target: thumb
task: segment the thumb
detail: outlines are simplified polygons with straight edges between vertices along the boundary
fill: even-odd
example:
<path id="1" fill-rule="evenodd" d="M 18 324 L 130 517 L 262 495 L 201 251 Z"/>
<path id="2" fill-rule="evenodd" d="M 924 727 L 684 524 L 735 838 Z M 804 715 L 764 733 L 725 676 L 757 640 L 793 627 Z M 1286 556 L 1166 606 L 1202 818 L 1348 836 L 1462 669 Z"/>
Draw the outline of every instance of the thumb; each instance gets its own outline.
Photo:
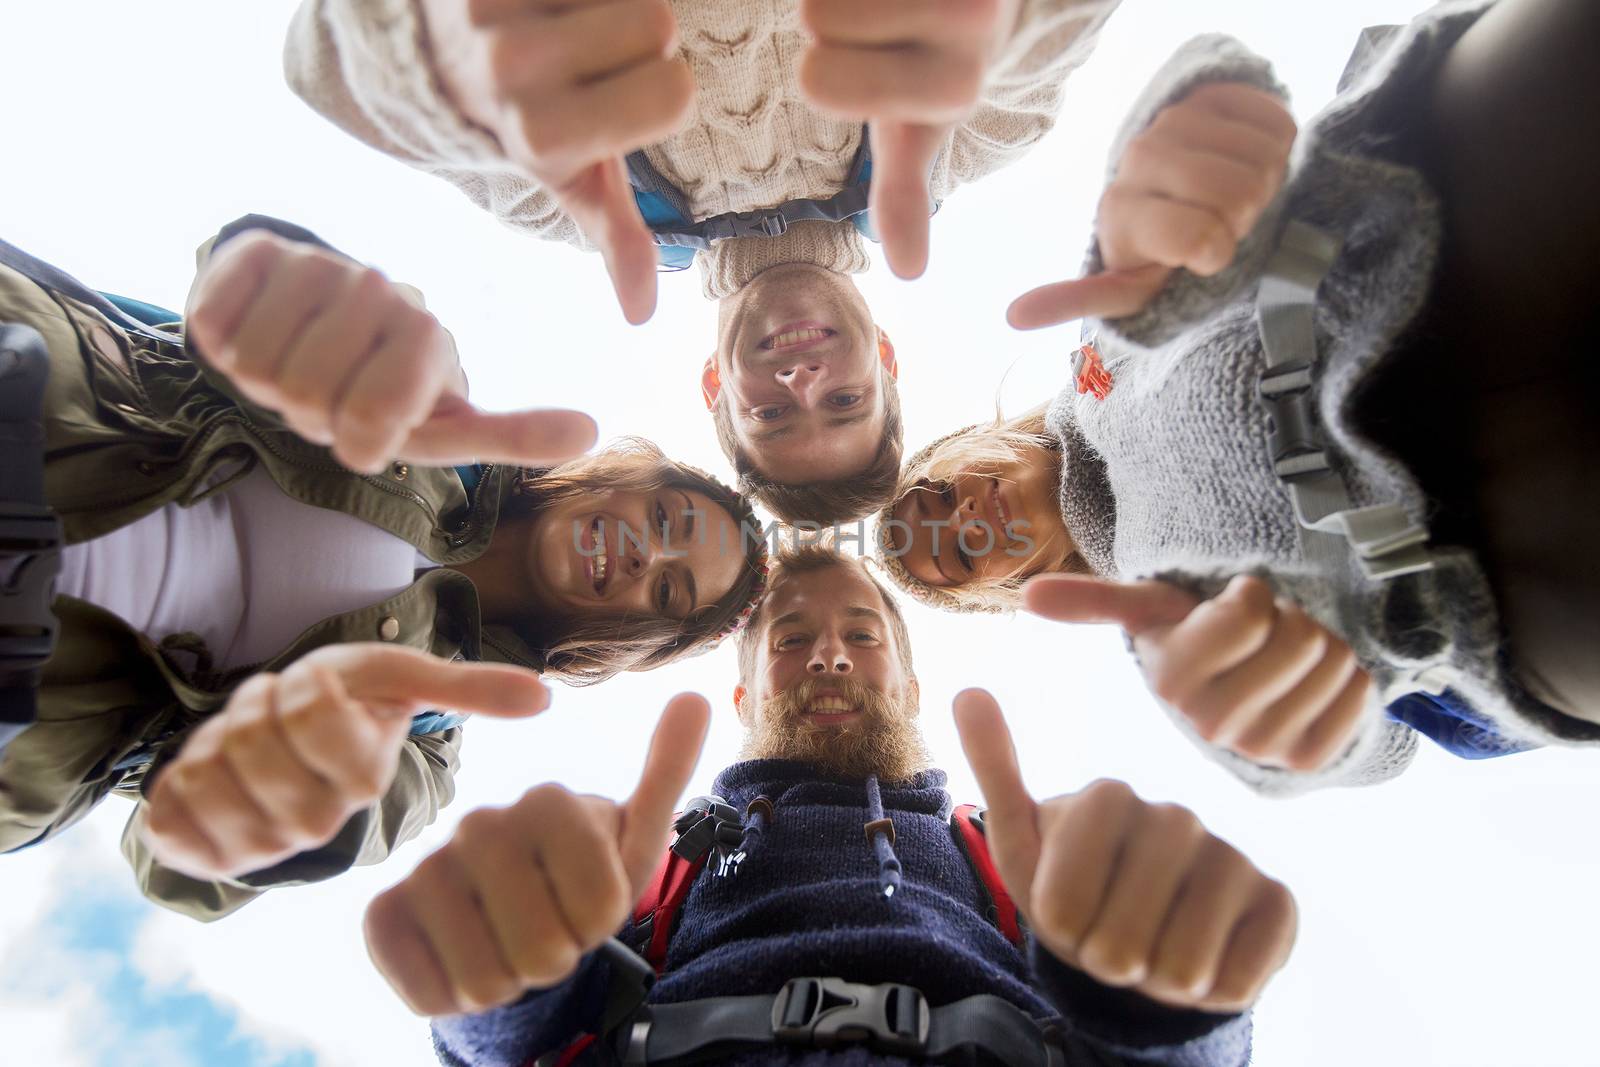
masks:
<path id="1" fill-rule="evenodd" d="M 991 853 L 1002 879 L 1013 900 L 1022 906 L 1029 900 L 1041 849 L 1036 806 L 1022 779 L 1012 739 L 1000 707 L 991 694 L 976 688 L 962 691 L 954 700 L 954 715 L 963 750 L 988 807 L 985 823 Z"/>
<path id="2" fill-rule="evenodd" d="M 657 252 L 653 239 L 639 212 L 621 157 L 614 157 L 585 169 L 555 192 L 558 200 L 601 252 L 624 316 L 632 324 L 642 324 L 654 314 L 657 296 Z"/>
<path id="3" fill-rule="evenodd" d="M 1119 318 L 1134 314 L 1144 308 L 1159 290 L 1170 273 L 1170 269 L 1157 263 L 1130 270 L 1107 271 L 1085 277 L 1038 287 L 1017 298 L 1008 308 L 1007 320 L 1016 329 L 1032 329 L 1054 325 L 1080 318 Z"/>
<path id="4" fill-rule="evenodd" d="M 678 801 L 687 788 L 700 756 L 709 725 L 710 704 L 699 694 L 684 693 L 670 700 L 653 734 L 639 784 L 624 805 L 618 848 L 636 898 L 659 862 Z"/>
<path id="5" fill-rule="evenodd" d="M 534 715 L 548 707 L 551 696 L 535 671 L 508 665 L 448 661 L 419 650 L 403 646 L 374 643 L 355 643 L 327 646 L 305 658 L 332 672 L 352 698 L 374 709 L 380 717 L 410 713 L 421 705 L 502 718 L 520 718 Z"/>
<path id="6" fill-rule="evenodd" d="M 410 462 L 426 465 L 447 466 L 479 461 L 534 467 L 551 466 L 583 454 L 596 442 L 597 428 L 593 418 L 581 412 L 556 408 L 492 414 L 464 404 L 437 411 L 413 430 L 399 451 Z"/>
<path id="7" fill-rule="evenodd" d="M 870 198 L 870 214 L 890 268 L 900 279 L 915 279 L 926 270 L 929 252 L 930 198 L 928 184 L 932 164 L 949 131 L 947 126 L 896 122 L 872 122 L 869 132 L 873 164 Z"/>
<path id="8" fill-rule="evenodd" d="M 1023 605 L 1030 613 L 1056 621 L 1082 623 L 1115 623 L 1134 636 L 1157 627 L 1177 625 L 1200 603 L 1199 599 L 1177 586 L 1164 581 L 1152 580 L 1125 583 L 1072 574 L 1049 574 L 1035 577 L 1024 585 Z"/>

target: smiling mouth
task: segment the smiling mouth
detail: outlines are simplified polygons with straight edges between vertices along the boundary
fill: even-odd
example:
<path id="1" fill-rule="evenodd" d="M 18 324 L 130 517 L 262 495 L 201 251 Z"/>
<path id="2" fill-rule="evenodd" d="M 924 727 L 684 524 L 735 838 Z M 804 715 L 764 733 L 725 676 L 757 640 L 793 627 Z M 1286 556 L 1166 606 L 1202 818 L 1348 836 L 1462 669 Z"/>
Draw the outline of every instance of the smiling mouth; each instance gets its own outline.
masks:
<path id="1" fill-rule="evenodd" d="M 843 696 L 835 694 L 816 695 L 807 705 L 804 714 L 809 721 L 823 725 L 841 723 L 854 719 L 861 714 L 860 709 Z"/>
<path id="2" fill-rule="evenodd" d="M 811 347 L 824 342 L 835 335 L 837 331 L 817 323 L 807 322 L 788 323 L 762 339 L 757 347 L 767 351 L 783 351 Z"/>
<path id="3" fill-rule="evenodd" d="M 991 497 L 995 514 L 1001 522 L 1001 532 L 1007 531 L 1011 525 L 1012 517 L 1005 505 L 998 479 L 992 479 Z"/>
<path id="4" fill-rule="evenodd" d="M 597 595 L 602 593 L 609 576 L 610 567 L 609 558 L 605 550 L 604 521 L 598 514 L 591 522 L 589 533 L 591 555 L 587 561 L 591 583 Z"/>

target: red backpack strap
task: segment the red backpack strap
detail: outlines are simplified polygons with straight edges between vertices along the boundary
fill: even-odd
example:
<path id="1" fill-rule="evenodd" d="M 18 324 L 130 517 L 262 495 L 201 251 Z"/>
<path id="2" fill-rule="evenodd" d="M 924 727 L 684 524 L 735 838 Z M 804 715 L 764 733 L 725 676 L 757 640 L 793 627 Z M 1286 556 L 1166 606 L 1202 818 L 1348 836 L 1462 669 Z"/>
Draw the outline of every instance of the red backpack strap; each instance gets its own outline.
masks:
<path id="1" fill-rule="evenodd" d="M 668 848 L 648 886 L 635 905 L 633 920 L 636 932 L 647 939 L 641 951 L 658 975 L 662 972 L 674 923 L 693 883 L 707 862 L 709 850 L 695 860 L 687 859 Z"/>
<path id="2" fill-rule="evenodd" d="M 956 806 L 950 818 L 954 835 L 987 895 L 990 904 L 988 916 L 1007 940 L 1020 949 L 1023 945 L 1023 927 L 1016 905 L 1005 888 L 990 854 L 983 822 L 983 810 L 973 804 Z"/>

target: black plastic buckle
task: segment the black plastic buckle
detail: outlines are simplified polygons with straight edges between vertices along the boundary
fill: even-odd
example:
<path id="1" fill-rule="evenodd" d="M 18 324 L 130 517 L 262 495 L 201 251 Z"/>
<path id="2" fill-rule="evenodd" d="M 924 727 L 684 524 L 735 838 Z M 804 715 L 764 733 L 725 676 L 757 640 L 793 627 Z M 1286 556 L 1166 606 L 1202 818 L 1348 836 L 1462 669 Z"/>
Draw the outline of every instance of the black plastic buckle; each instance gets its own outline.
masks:
<path id="1" fill-rule="evenodd" d="M 730 213 L 727 217 L 735 237 L 777 237 L 787 232 L 788 222 L 782 214 L 774 211 L 749 211 Z"/>
<path id="2" fill-rule="evenodd" d="M 45 506 L 9 502 L 0 505 L 0 672 L 21 672 L 40 668 L 53 652 L 59 623 L 51 610 L 55 579 L 59 573 L 62 530 L 59 519 Z"/>
<path id="3" fill-rule="evenodd" d="M 1257 391 L 1268 413 L 1269 433 L 1268 449 L 1277 477 L 1288 482 L 1331 469 L 1316 427 L 1316 415 L 1312 405 L 1312 378 L 1309 364 L 1293 364 L 1275 368 L 1263 373 Z"/>
<path id="4" fill-rule="evenodd" d="M 849 982 L 836 977 L 808 977 L 788 980 L 774 1002 L 772 1017 L 773 1034 L 782 1042 L 827 1049 L 850 1043 L 864 1043 L 878 1052 L 903 1054 L 925 1051 L 931 1015 L 924 995 L 913 986 L 891 983 L 868 985 Z"/>

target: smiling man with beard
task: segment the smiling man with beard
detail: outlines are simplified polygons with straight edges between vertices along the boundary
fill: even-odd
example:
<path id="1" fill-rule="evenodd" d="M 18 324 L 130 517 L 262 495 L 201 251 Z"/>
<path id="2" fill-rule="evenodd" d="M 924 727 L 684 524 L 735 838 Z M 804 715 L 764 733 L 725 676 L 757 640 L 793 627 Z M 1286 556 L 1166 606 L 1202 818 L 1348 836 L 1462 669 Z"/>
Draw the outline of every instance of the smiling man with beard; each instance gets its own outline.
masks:
<path id="1" fill-rule="evenodd" d="M 470 813 L 451 841 L 370 906 L 365 929 L 374 961 L 414 1011 L 432 1016 L 436 1050 L 444 1064 L 495 1067 L 577 1063 L 838 1065 L 944 1063 L 1053 1067 L 1130 1063 L 1217 1067 L 1249 1062 L 1251 1003 L 1288 955 L 1297 921 L 1291 895 L 1178 806 L 1145 804 L 1121 783 L 1099 781 L 1080 792 L 1036 803 L 1023 785 L 1005 720 L 989 694 L 970 689 L 955 699 L 963 746 L 990 807 L 973 822 L 988 838 L 974 847 L 917 727 L 919 695 L 904 622 L 893 600 L 859 561 L 816 546 L 783 555 L 739 648 L 738 714 L 748 733 L 742 760 L 717 775 L 714 798 L 696 798 L 676 820 L 673 809 L 694 773 L 710 710 L 697 695 L 675 697 L 656 731 L 637 791 L 621 804 L 541 784 L 512 806 Z M 671 855 L 661 858 L 669 824 L 679 830 Z M 1006 923 L 1013 900 L 1023 923 Z"/>

